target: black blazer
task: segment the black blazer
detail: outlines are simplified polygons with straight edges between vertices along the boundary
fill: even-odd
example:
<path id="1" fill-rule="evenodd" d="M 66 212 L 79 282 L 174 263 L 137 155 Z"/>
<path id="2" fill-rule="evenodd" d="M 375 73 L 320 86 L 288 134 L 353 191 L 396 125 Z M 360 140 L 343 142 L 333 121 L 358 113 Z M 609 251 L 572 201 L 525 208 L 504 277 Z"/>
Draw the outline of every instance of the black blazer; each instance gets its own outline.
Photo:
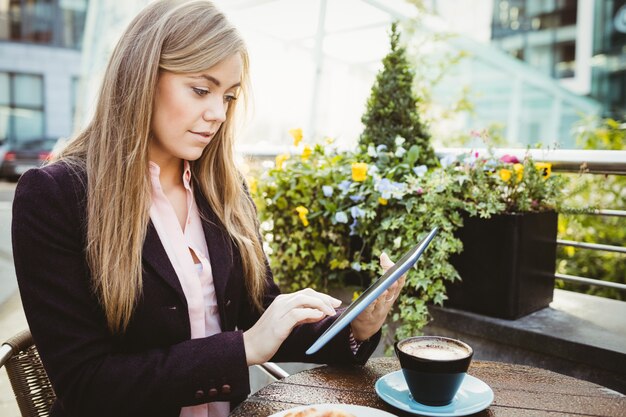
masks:
<path id="1" fill-rule="evenodd" d="M 52 417 L 120 417 L 125 416 L 178 417 L 181 407 L 213 401 L 230 401 L 233 406 L 244 400 L 250 391 L 242 332 L 252 326 L 261 315 L 250 305 L 246 293 L 239 253 L 203 197 L 196 192 L 196 199 L 200 212 L 210 221 L 204 221 L 203 226 L 209 250 L 222 330 L 220 334 L 190 341 L 190 327 L 186 302 L 180 283 L 153 225 L 149 225 L 142 255 L 143 273 L 143 291 L 127 331 L 122 335 L 113 335 L 108 331 L 101 305 L 92 290 L 85 254 L 86 238 L 86 174 L 74 172 L 61 162 L 43 168 L 27 171 L 20 180 L 14 197 L 12 233 L 14 260 L 22 301 L 30 329 L 58 398 L 52 410 Z M 355 357 L 350 349 L 347 329 L 311 358 L 303 353 L 335 319 L 328 318 L 318 323 L 298 326 L 284 343 L 273 360 L 344 364 L 365 362 L 378 344 L 380 333 L 362 346 Z M 268 267 L 267 290 L 263 305 L 268 306 L 279 293 Z"/>

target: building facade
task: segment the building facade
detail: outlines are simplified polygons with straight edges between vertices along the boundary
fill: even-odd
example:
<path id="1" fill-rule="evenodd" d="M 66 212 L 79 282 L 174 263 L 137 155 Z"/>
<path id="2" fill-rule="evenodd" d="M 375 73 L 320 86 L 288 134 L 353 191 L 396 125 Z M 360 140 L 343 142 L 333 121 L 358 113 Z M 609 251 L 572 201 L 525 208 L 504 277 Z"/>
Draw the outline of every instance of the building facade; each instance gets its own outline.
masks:
<path id="1" fill-rule="evenodd" d="M 603 116 L 626 119 L 626 0 L 494 0 L 492 27 L 492 43 L 498 47 L 552 78 L 559 80 L 560 84 L 575 93 L 597 99 L 603 106 Z"/>
<path id="2" fill-rule="evenodd" d="M 0 0 L 0 142 L 7 143 L 27 141 L 36 139 L 66 137 L 72 134 L 78 86 L 81 72 L 81 50 L 88 0 Z"/>

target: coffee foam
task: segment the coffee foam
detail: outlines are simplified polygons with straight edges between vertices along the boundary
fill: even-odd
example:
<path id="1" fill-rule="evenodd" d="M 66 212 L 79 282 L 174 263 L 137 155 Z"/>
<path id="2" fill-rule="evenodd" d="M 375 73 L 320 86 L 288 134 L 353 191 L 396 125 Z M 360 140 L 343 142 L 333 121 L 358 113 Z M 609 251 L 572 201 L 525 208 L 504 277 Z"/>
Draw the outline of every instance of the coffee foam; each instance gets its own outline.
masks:
<path id="1" fill-rule="evenodd" d="M 469 356 L 470 352 L 463 347 L 458 345 L 441 340 L 436 340 L 430 339 L 428 340 L 416 340 L 404 343 L 398 347 L 400 350 L 409 355 L 424 359 L 446 361 L 461 359 Z"/>

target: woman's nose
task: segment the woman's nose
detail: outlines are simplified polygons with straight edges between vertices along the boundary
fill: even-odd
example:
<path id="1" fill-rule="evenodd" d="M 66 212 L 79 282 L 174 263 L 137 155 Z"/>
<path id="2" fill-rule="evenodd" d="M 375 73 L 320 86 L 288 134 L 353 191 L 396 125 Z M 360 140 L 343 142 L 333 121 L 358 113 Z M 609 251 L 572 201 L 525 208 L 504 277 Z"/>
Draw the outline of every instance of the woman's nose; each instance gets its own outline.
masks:
<path id="1" fill-rule="evenodd" d="M 202 116 L 204 120 L 208 122 L 210 121 L 222 123 L 226 120 L 227 103 L 224 103 L 223 100 L 211 100 L 210 104 L 205 109 Z"/>

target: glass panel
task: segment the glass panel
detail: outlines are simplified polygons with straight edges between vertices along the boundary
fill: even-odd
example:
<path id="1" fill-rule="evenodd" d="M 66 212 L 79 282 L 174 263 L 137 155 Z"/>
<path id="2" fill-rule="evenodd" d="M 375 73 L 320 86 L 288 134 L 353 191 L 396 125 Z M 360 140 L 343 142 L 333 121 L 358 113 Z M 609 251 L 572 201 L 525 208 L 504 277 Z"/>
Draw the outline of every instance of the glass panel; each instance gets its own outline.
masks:
<path id="1" fill-rule="evenodd" d="M 41 76 L 18 74 L 14 76 L 14 87 L 15 97 L 14 102 L 16 106 L 39 107 L 39 108 L 43 107 L 43 80 Z"/>
<path id="2" fill-rule="evenodd" d="M 17 142 L 37 139 L 41 139 L 44 135 L 43 111 L 38 111 L 23 109 L 13 109 L 13 116 L 15 139 Z"/>
<path id="3" fill-rule="evenodd" d="M 21 8 L 21 40 L 40 43 L 52 43 L 53 37 L 53 28 L 55 12 L 55 8 L 51 0 L 30 0 Z"/>
<path id="4" fill-rule="evenodd" d="M 10 26 L 9 11 L 9 7 L 8 0 L 0 0 L 0 39 L 10 39 Z"/>
<path id="5" fill-rule="evenodd" d="M 9 81 L 9 74 L 7 73 L 0 73 L 0 105 L 8 105 L 10 102 L 10 94 L 9 90 L 10 86 Z"/>
<path id="6" fill-rule="evenodd" d="M 61 0 L 60 4 L 61 16 L 63 21 L 61 33 L 60 34 L 62 45 L 66 47 L 75 48 L 80 48 L 82 43 L 82 37 L 84 30 L 85 20 L 86 16 L 87 4 L 85 0 Z"/>

